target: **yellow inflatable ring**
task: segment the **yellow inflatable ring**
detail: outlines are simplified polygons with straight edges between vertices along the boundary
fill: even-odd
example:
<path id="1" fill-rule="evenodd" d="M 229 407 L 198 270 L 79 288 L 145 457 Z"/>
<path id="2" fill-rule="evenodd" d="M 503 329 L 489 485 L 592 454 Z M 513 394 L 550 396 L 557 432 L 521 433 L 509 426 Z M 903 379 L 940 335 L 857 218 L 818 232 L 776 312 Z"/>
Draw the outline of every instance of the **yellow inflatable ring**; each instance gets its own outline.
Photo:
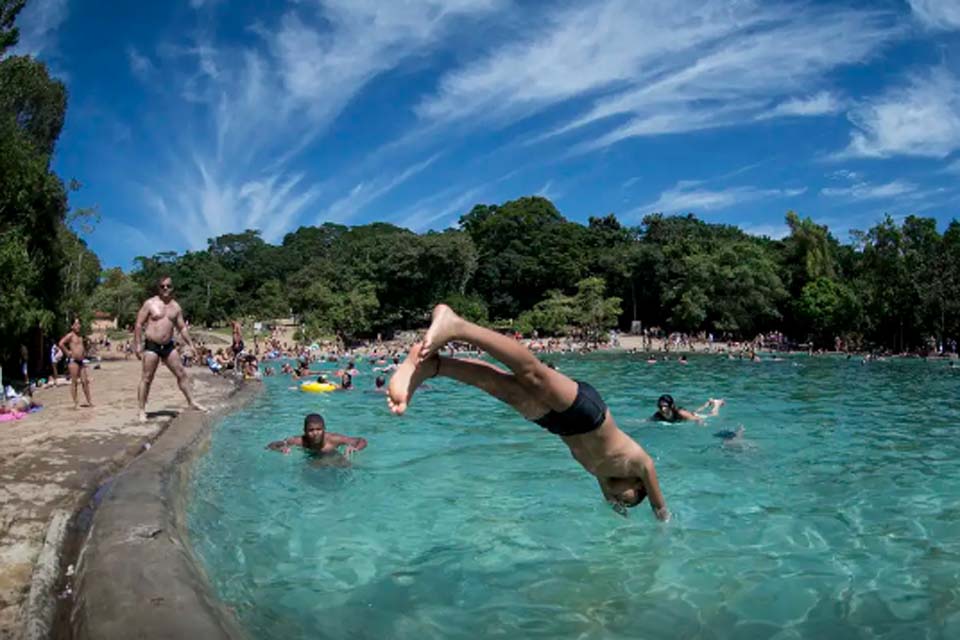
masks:
<path id="1" fill-rule="evenodd" d="M 313 381 L 315 382 L 305 382 L 301 384 L 300 389 L 305 392 L 320 393 L 328 392 L 336 390 L 338 388 L 336 385 L 329 383 L 321 383 Z"/>

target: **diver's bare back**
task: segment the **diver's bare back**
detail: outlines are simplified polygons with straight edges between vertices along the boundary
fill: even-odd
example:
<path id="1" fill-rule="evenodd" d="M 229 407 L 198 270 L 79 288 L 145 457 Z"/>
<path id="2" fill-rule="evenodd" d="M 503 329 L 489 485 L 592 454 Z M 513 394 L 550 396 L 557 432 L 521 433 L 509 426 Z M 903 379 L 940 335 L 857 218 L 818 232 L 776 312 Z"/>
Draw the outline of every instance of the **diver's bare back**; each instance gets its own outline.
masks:
<path id="1" fill-rule="evenodd" d="M 171 299 L 167 304 L 158 296 L 154 296 L 143 303 L 147 310 L 147 320 L 145 332 L 145 337 L 154 342 L 162 344 L 170 341 L 173 337 L 178 318 L 182 312 L 178 303 Z"/>

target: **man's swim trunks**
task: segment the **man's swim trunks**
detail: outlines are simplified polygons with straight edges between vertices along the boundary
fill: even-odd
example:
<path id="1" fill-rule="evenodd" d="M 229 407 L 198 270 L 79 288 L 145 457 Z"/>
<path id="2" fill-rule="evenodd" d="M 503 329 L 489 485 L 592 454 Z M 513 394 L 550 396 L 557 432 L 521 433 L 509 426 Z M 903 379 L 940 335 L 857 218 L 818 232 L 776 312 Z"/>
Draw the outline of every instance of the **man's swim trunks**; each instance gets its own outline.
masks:
<path id="1" fill-rule="evenodd" d="M 72 364 L 77 364 L 81 368 L 85 366 L 85 363 L 83 358 L 76 359 L 68 356 L 65 361 L 67 365 Z"/>
<path id="2" fill-rule="evenodd" d="M 606 416 L 607 407 L 597 391 L 588 383 L 577 381 L 578 387 L 576 399 L 570 407 L 561 412 L 551 411 L 534 422 L 556 435 L 565 436 L 577 435 L 593 431 L 600 427 Z"/>
<path id="3" fill-rule="evenodd" d="M 175 343 L 172 339 L 165 343 L 161 344 L 148 339 L 144 343 L 144 348 L 146 351 L 150 351 L 158 355 L 162 359 L 166 359 L 175 348 Z"/>

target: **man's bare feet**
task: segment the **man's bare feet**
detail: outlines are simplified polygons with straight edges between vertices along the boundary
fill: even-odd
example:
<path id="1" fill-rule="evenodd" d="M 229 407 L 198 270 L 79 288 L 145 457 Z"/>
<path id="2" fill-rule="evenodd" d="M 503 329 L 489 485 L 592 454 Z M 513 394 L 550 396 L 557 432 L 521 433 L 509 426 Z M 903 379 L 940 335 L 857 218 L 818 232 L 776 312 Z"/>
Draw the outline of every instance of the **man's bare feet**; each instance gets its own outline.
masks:
<path id="1" fill-rule="evenodd" d="M 147 415 L 145 411 L 141 409 L 138 413 L 138 421 L 142 423 L 148 422 L 147 421 Z"/>
<path id="2" fill-rule="evenodd" d="M 450 307 L 444 304 L 437 304 L 434 309 L 432 315 L 432 321 L 423 340 L 418 359 L 422 362 L 438 353 L 446 344 L 456 336 L 456 328 L 461 319 Z"/>
<path id="3" fill-rule="evenodd" d="M 415 390 L 422 384 L 424 380 L 436 374 L 439 367 L 439 358 L 434 357 L 434 362 L 421 363 L 423 343 L 417 343 L 411 349 L 407 357 L 394 372 L 390 380 L 387 391 L 387 403 L 392 413 L 399 415 L 405 412 Z"/>

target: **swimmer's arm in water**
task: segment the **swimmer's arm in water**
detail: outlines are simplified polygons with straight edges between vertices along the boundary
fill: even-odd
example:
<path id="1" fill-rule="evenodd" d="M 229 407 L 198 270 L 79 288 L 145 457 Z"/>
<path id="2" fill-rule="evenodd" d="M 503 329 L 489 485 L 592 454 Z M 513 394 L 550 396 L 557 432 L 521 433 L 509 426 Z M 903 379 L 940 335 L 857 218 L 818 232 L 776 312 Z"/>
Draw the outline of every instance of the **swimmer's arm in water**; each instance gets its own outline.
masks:
<path id="1" fill-rule="evenodd" d="M 683 420 L 690 421 L 694 421 L 702 424 L 704 418 L 697 413 L 681 408 L 676 409 L 677 415 Z"/>
<path id="2" fill-rule="evenodd" d="M 269 450 L 280 451 L 284 453 L 289 453 L 291 446 L 301 445 L 299 437 L 290 437 L 285 439 L 269 443 L 265 448 Z"/>
<path id="3" fill-rule="evenodd" d="M 360 437 L 352 437 L 334 433 L 328 433 L 327 436 L 334 445 L 338 447 L 342 446 L 346 446 L 344 453 L 348 454 L 365 449 L 368 445 L 367 439 Z"/>
<path id="4" fill-rule="evenodd" d="M 719 413 L 720 407 L 724 405 L 725 401 L 722 399 L 718 399 L 710 398 L 706 403 L 697 409 L 695 413 L 701 418 L 705 418 L 717 416 Z M 706 416 L 701 413 L 708 408 L 711 410 Z"/>

